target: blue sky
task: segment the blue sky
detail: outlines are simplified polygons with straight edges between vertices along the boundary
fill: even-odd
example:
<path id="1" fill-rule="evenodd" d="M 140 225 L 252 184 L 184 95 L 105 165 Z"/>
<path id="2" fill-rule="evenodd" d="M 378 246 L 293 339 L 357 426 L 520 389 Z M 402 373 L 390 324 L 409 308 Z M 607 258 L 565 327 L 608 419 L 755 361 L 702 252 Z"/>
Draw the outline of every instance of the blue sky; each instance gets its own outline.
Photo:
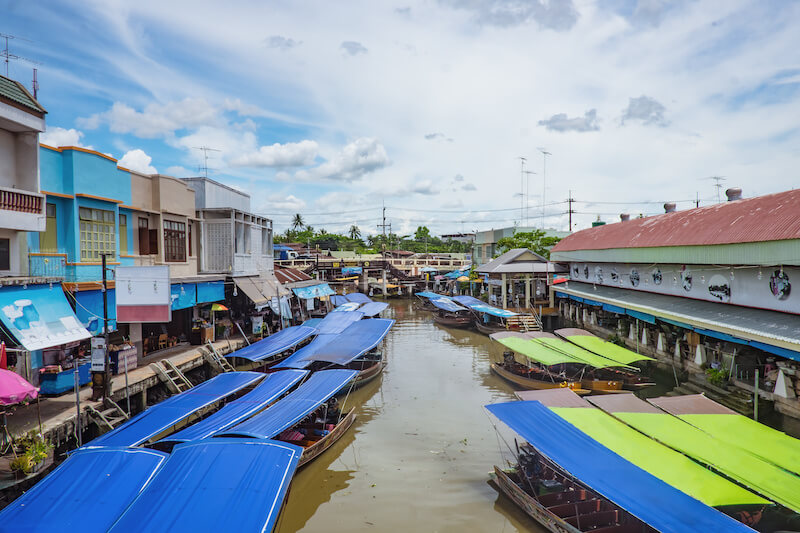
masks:
<path id="1" fill-rule="evenodd" d="M 9 42 L 12 53 L 39 61 L 40 100 L 49 112 L 45 143 L 91 147 L 136 170 L 183 176 L 197 175 L 204 145 L 210 147 L 209 176 L 251 193 L 253 210 L 273 217 L 278 232 L 285 228 L 292 213 L 300 212 L 312 225 L 339 232 L 356 222 L 365 233 L 376 233 L 383 204 L 394 231 L 407 234 L 423 223 L 437 233 L 490 229 L 525 222 L 550 227 L 567 229 L 566 200 L 572 190 L 578 229 L 598 218 L 617 221 L 619 212 L 658 213 L 666 200 L 685 210 L 698 195 L 704 205 L 717 199 L 711 176 L 725 176 L 724 186 L 742 186 L 747 197 L 799 186 L 800 143 L 800 3 L 779 1 L 553 0 L 455 0 L 316 2 L 182 1 L 0 1 L 0 32 L 20 37 Z M 30 86 L 31 64 L 12 60 L 9 74 Z M 552 153 L 545 167 L 540 148 Z M 525 157 L 527 174 L 521 174 L 520 156 Z"/>

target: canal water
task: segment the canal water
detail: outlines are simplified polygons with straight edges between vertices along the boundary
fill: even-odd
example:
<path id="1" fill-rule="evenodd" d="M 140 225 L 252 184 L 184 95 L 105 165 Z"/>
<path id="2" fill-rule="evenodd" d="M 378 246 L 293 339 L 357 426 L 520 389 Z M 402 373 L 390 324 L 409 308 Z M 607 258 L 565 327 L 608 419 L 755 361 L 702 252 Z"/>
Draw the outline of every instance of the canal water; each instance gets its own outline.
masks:
<path id="1" fill-rule="evenodd" d="M 357 407 L 357 419 L 350 431 L 322 455 L 300 470 L 295 476 L 276 531 L 280 533 L 307 532 L 399 531 L 440 532 L 540 532 L 545 530 L 489 485 L 488 472 L 511 456 L 508 450 L 513 444 L 513 435 L 503 426 L 499 437 L 483 406 L 489 403 L 514 400 L 513 388 L 490 371 L 490 361 L 500 360 L 503 352 L 486 336 L 475 331 L 446 328 L 435 324 L 430 313 L 415 309 L 411 300 L 394 300 L 382 316 L 397 320 L 385 343 L 388 364 L 381 378 L 350 394 L 345 405 Z"/>

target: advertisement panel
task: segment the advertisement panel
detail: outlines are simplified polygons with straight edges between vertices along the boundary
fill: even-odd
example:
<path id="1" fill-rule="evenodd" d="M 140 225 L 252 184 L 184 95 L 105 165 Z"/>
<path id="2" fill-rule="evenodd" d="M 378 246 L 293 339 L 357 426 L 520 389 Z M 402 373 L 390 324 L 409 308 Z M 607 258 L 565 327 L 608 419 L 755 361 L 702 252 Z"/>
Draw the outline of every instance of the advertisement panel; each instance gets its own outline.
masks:
<path id="1" fill-rule="evenodd" d="M 123 323 L 158 323 L 171 321 L 172 295 L 170 280 L 169 266 L 119 266 L 116 270 L 116 293 L 117 321 Z"/>

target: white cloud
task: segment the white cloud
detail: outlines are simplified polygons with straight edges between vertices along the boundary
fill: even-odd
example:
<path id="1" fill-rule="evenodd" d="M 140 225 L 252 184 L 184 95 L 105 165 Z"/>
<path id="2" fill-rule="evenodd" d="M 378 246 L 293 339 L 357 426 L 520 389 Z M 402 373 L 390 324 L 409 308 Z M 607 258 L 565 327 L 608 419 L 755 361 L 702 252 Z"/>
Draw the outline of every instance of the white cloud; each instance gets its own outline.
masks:
<path id="1" fill-rule="evenodd" d="M 156 168 L 151 165 L 152 157 L 148 155 L 141 149 L 134 149 L 125 153 L 122 158 L 118 160 L 118 165 L 125 168 L 145 174 L 156 174 L 157 172 Z"/>
<path id="2" fill-rule="evenodd" d="M 273 194 L 268 196 L 261 211 L 269 213 L 273 213 L 277 211 L 281 211 L 296 212 L 305 208 L 307 205 L 305 201 L 292 195 L 287 195 Z"/>
<path id="3" fill-rule="evenodd" d="M 107 124 L 111 132 L 124 134 L 130 133 L 142 138 L 156 138 L 171 135 L 177 131 L 210 125 L 218 125 L 223 122 L 217 109 L 202 98 L 191 98 L 187 97 L 182 100 L 169 102 L 165 104 L 154 103 L 148 104 L 141 112 L 122 102 L 115 102 L 109 110 L 78 120 L 79 125 L 87 129 L 95 129 L 101 125 Z"/>
<path id="4" fill-rule="evenodd" d="M 265 43 L 268 48 L 277 49 L 282 51 L 286 51 L 296 47 L 302 44 L 302 41 L 295 40 L 293 39 L 278 35 L 272 35 L 265 39 Z"/>
<path id="5" fill-rule="evenodd" d="M 318 143 L 308 140 L 304 140 L 298 143 L 274 144 L 270 146 L 262 146 L 256 151 L 243 154 L 232 159 L 230 163 L 234 166 L 265 167 L 291 167 L 311 165 L 314 161 L 318 152 Z"/>
<path id="6" fill-rule="evenodd" d="M 374 138 L 360 138 L 348 144 L 338 153 L 324 163 L 308 170 L 300 170 L 293 175 L 295 179 L 303 181 L 332 181 L 351 182 L 359 179 L 366 175 L 386 167 L 391 163 L 383 145 Z M 285 179 L 286 174 L 279 176 Z"/>
<path id="7" fill-rule="evenodd" d="M 599 131 L 599 127 L 596 109 L 591 109 L 586 111 L 583 117 L 578 117 L 570 118 L 564 113 L 557 114 L 548 119 L 539 121 L 537 125 L 544 126 L 549 130 L 561 132 L 572 131 L 580 132 Z"/>
<path id="8" fill-rule="evenodd" d="M 52 147 L 71 146 L 81 147 L 89 149 L 93 148 L 88 145 L 84 145 L 81 140 L 84 136 L 83 132 L 73 129 L 68 129 L 52 126 L 48 126 L 45 132 L 40 135 L 40 142 Z"/>
<path id="9" fill-rule="evenodd" d="M 626 121 L 635 120 L 641 121 L 644 124 L 649 125 L 666 126 L 668 123 L 664 116 L 666 109 L 661 103 L 650 97 L 644 95 L 634 98 L 630 98 L 628 107 L 623 112 L 621 123 L 624 125 Z"/>
<path id="10" fill-rule="evenodd" d="M 349 55 L 354 56 L 360 54 L 365 54 L 369 51 L 365 46 L 358 42 L 354 41 L 345 41 L 341 43 L 340 48 Z"/>
<path id="11" fill-rule="evenodd" d="M 182 166 L 176 165 L 168 167 L 165 171 L 165 174 L 171 176 L 180 178 L 185 177 L 197 176 L 197 171 L 191 171 Z"/>

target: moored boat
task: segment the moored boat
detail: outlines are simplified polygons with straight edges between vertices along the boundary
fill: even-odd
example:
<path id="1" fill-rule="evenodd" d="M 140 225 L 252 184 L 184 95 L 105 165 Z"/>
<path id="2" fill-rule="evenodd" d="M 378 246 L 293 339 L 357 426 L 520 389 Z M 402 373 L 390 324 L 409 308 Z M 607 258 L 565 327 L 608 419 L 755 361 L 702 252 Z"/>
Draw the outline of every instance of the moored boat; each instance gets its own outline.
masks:
<path id="1" fill-rule="evenodd" d="M 529 390 L 536 390 L 560 388 L 568 388 L 579 394 L 587 394 L 592 391 L 582 388 L 581 380 L 572 380 L 562 379 L 549 373 L 540 370 L 534 367 L 530 367 L 511 361 L 512 362 L 494 363 L 490 365 L 491 370 L 504 379 L 514 384 Z"/>
<path id="2" fill-rule="evenodd" d="M 347 365 L 346 368 L 358 370 L 358 374 L 354 379 L 352 385 L 354 390 L 370 382 L 379 376 L 382 372 L 386 365 L 386 361 L 382 350 L 374 350 L 365 354 Z"/>
<path id="3" fill-rule="evenodd" d="M 430 303 L 437 308 L 433 318 L 435 322 L 441 325 L 451 327 L 469 327 L 472 323 L 474 317 L 470 309 L 461 305 L 449 297 L 436 295 L 438 296 L 434 298 L 430 298 Z"/>

